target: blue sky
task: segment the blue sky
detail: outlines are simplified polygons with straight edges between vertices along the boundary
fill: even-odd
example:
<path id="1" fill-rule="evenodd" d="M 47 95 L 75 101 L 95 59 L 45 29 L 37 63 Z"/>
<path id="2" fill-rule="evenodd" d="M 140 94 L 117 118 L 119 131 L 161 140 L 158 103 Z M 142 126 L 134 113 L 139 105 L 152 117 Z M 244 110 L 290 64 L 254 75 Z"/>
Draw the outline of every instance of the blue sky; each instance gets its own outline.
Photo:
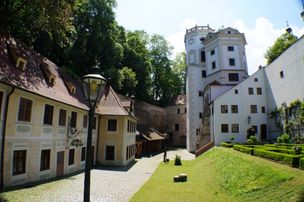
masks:
<path id="1" fill-rule="evenodd" d="M 222 26 L 235 28 L 244 33 L 247 40 L 246 50 L 248 61 L 249 73 L 251 74 L 256 71 L 259 65 L 265 65 L 265 61 L 263 56 L 267 48 L 272 45 L 275 39 L 285 32 L 286 25 L 286 21 L 288 21 L 289 26 L 293 28 L 294 35 L 301 36 L 304 32 L 304 23 L 300 16 L 302 9 L 301 0 L 206 0 L 117 0 L 117 6 L 115 10 L 117 22 L 129 30 L 144 30 L 149 34 L 162 34 L 171 44 L 175 48 L 174 53 L 179 52 L 184 50 L 183 38 L 185 33 L 186 28 L 190 28 L 196 25 L 208 25 L 216 30 Z"/>

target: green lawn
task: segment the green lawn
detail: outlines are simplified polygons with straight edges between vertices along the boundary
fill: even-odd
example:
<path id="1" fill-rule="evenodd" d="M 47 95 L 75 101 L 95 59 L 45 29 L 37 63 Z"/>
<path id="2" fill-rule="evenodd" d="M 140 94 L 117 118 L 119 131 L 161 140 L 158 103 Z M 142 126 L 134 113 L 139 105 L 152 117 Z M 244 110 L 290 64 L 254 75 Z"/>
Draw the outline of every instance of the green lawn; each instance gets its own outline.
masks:
<path id="1" fill-rule="evenodd" d="M 169 164 L 162 163 L 150 179 L 134 196 L 131 201 L 184 201 L 265 201 L 304 201 L 304 171 L 256 157 L 226 148 L 215 147 L 193 161 L 182 161 L 183 166 L 175 166 L 172 160 Z M 180 174 L 185 172 L 188 176 L 188 182 L 173 183 L 173 176 Z"/>

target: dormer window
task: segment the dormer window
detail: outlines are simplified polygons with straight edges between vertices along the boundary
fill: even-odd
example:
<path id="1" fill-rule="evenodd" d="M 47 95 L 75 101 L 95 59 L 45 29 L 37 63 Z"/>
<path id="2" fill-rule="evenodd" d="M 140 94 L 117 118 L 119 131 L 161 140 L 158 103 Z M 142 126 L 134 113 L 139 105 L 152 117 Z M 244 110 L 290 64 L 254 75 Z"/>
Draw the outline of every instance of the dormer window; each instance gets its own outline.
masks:
<path id="1" fill-rule="evenodd" d="M 48 83 L 49 83 L 54 85 L 55 83 L 56 76 L 51 72 L 50 67 L 47 63 L 42 63 L 41 62 L 40 67 Z"/>
<path id="2" fill-rule="evenodd" d="M 71 94 L 75 94 L 76 92 L 76 87 L 69 81 L 64 80 L 65 83 L 68 89 Z"/>
<path id="3" fill-rule="evenodd" d="M 7 45 L 9 52 L 10 55 L 13 60 L 14 64 L 15 64 L 16 68 L 18 68 L 22 70 L 24 70 L 26 66 L 27 62 L 25 55 L 24 55 L 20 53 L 8 43 L 7 44 Z"/>

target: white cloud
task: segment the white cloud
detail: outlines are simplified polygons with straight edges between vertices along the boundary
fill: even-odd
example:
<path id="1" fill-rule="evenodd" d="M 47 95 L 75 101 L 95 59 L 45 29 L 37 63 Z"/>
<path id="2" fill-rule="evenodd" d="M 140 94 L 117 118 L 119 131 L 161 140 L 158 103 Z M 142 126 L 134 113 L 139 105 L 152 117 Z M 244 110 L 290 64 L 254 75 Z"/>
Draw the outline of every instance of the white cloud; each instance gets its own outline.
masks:
<path id="1" fill-rule="evenodd" d="M 246 51 L 248 67 L 249 74 L 253 73 L 257 70 L 259 65 L 266 65 L 266 60 L 264 59 L 264 55 L 268 47 L 272 46 L 275 40 L 281 35 L 285 32 L 285 28 L 276 29 L 272 23 L 266 18 L 261 17 L 256 19 L 255 26 L 252 28 L 245 25 L 244 21 L 240 20 L 235 21 L 231 27 L 237 28 L 240 32 L 244 33 L 247 41 Z M 185 50 L 184 43 L 184 38 L 185 30 L 195 26 L 197 23 L 193 20 L 189 19 L 185 19 L 180 25 L 181 31 L 171 35 L 167 39 L 174 48 L 174 54 L 181 52 Z M 304 34 L 304 28 L 300 28 L 292 25 L 289 26 L 293 29 L 294 34 L 299 37 Z"/>

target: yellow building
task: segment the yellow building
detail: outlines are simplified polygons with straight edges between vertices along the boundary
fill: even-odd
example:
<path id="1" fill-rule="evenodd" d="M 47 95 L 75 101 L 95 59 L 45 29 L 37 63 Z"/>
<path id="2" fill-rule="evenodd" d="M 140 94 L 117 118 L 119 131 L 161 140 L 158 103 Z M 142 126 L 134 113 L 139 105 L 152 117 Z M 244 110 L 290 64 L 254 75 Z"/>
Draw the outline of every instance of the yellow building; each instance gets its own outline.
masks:
<path id="1" fill-rule="evenodd" d="M 133 106 L 130 107 L 128 106 L 123 107 L 118 96 L 116 94 L 111 87 L 107 89 L 105 94 L 101 100 L 96 111 L 97 113 L 101 115 L 99 122 L 100 128 L 98 142 L 98 153 L 97 162 L 101 164 L 114 165 L 126 165 L 135 159 L 135 155 L 136 149 L 135 141 L 136 137 L 136 118 L 135 118 L 132 110 Z M 131 101 L 129 105 L 133 105 Z"/>
<path id="2" fill-rule="evenodd" d="M 55 64 L 33 51 L 26 50 L 20 43 L 11 38 L 0 40 L 0 112 L 1 180 L 1 186 L 8 186 L 41 180 L 63 175 L 84 169 L 88 120 L 88 108 L 79 81 L 66 74 Z M 117 134 L 111 143 L 115 148 L 114 161 L 98 161 L 102 163 L 107 163 L 117 165 L 125 165 L 135 158 L 128 157 L 130 146 L 135 144 L 135 132 L 133 141 L 132 134 L 124 123 L 130 121 L 135 124 L 137 120 L 133 118 L 125 111 L 126 115 L 112 117 L 103 115 L 102 106 L 99 106 L 94 118 L 92 146 L 93 164 L 96 163 L 97 154 L 104 155 L 102 151 L 105 148 L 103 138 L 105 128 L 99 128 L 99 126 L 105 127 L 103 121 L 117 119 L 116 132 L 110 130 L 113 134 Z M 110 95 L 102 99 L 109 100 Z M 112 89 L 112 94 L 116 96 Z M 128 148 L 128 151 L 122 150 Z"/>

